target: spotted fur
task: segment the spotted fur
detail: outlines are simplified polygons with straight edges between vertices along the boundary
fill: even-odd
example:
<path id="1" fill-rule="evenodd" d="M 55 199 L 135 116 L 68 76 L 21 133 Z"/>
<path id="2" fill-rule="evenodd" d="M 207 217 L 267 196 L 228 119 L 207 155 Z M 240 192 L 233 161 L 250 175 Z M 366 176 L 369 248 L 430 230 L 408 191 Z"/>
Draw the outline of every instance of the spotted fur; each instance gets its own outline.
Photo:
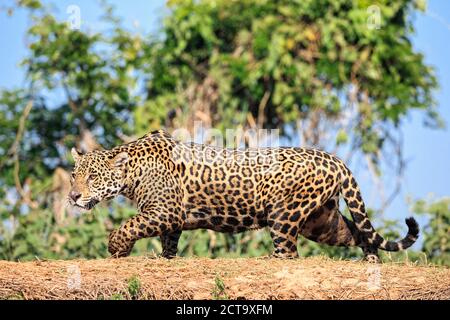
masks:
<path id="1" fill-rule="evenodd" d="M 418 225 L 412 217 L 406 220 L 409 230 L 405 238 L 398 242 L 387 241 L 376 232 L 367 216 L 359 188 L 351 172 L 339 158 L 322 151 L 304 148 L 223 149 L 199 144 L 178 142 L 165 132 L 160 130 L 146 135 L 136 141 L 107 150 L 94 151 L 83 155 L 72 149 L 75 162 L 69 199 L 72 204 L 81 208 L 90 209 L 101 200 L 123 195 L 135 201 L 139 213 L 110 234 L 108 249 L 113 256 L 125 256 L 129 254 L 135 242 L 141 238 L 161 236 L 164 257 L 174 257 L 177 252 L 177 243 L 182 231 L 203 228 L 223 232 L 242 232 L 247 230 L 268 227 L 275 248 L 272 256 L 283 258 L 297 258 L 297 237 L 302 235 L 311 240 L 331 245 L 361 247 L 367 259 L 373 261 L 378 261 L 378 249 L 396 251 L 408 248 L 416 241 L 419 232 Z M 353 220 L 349 220 L 339 212 L 339 197 L 344 198 Z"/>

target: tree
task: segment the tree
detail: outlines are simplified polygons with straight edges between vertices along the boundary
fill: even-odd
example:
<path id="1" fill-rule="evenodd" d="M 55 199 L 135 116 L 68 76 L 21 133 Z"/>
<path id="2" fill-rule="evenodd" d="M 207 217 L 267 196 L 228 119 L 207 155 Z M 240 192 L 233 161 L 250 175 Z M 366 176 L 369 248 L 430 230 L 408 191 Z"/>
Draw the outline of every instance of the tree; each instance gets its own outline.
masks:
<path id="1" fill-rule="evenodd" d="M 379 162 L 384 161 L 401 176 L 403 167 L 400 123 L 412 109 L 422 110 L 427 124 L 435 126 L 443 125 L 434 107 L 432 92 L 437 85 L 433 69 L 425 64 L 422 55 L 413 49 L 410 39 L 414 31 L 411 16 L 419 7 L 417 1 L 378 1 L 376 7 L 380 15 L 380 25 L 373 29 L 369 23 L 371 18 L 370 1 L 255 1 L 251 0 L 237 1 L 218 0 L 214 1 L 169 1 L 170 14 L 165 20 L 161 36 L 150 42 L 145 71 L 151 77 L 147 83 L 147 95 L 144 107 L 135 109 L 135 127 L 138 133 L 147 132 L 150 123 L 154 128 L 164 125 L 170 128 L 184 127 L 193 131 L 194 121 L 201 121 L 203 126 L 218 128 L 278 128 L 287 138 L 294 138 L 298 131 L 299 144 L 318 147 L 342 154 L 347 162 L 356 155 L 364 156 L 375 179 L 380 173 Z M 381 203 L 380 208 L 386 207 L 388 203 Z"/>
<path id="2" fill-rule="evenodd" d="M 65 22 L 57 21 L 53 14 L 37 0 L 25 0 L 9 10 L 12 15 L 15 10 L 29 9 L 31 25 L 27 33 L 28 55 L 21 64 L 26 74 L 26 83 L 23 88 L 1 91 L 0 96 L 0 167 L 2 174 L 0 178 L 0 221 L 3 225 L 1 239 L 3 243 L 12 243 L 20 237 L 23 224 L 31 224 L 22 235 L 33 233 L 40 236 L 44 232 L 49 234 L 40 240 L 48 244 L 45 248 L 49 249 L 52 233 L 62 222 L 60 217 L 64 212 L 65 191 L 69 182 L 67 169 L 72 165 L 68 150 L 75 145 L 79 150 L 90 151 L 100 146 L 109 147 L 122 142 L 121 136 L 131 132 L 132 113 L 138 102 L 138 96 L 132 94 L 137 84 L 136 68 L 140 65 L 140 57 L 142 40 L 139 35 L 132 35 L 120 28 L 120 21 L 115 18 L 110 7 L 105 6 L 106 14 L 104 18 L 109 24 L 110 29 L 101 34 L 85 32 L 73 29 Z M 29 250 L 28 255 L 39 254 L 43 250 Z M 22 257 L 13 253 L 9 249 L 8 257 Z M 46 217 L 43 221 L 38 221 L 37 216 Z M 72 217 L 77 222 L 80 218 Z"/>

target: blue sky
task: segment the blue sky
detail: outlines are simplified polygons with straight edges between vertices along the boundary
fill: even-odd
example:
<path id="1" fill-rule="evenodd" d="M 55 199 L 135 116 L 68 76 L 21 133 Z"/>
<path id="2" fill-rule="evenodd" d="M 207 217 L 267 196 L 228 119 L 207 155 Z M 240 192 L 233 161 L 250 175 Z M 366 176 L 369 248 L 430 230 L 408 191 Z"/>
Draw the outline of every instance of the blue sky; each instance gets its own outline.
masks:
<path id="1" fill-rule="evenodd" d="M 404 135 L 404 151 L 408 164 L 402 184 L 402 190 L 386 213 L 386 218 L 402 218 L 408 216 L 408 207 L 405 201 L 406 197 L 421 198 L 433 194 L 438 198 L 444 196 L 450 196 L 450 130 L 433 130 L 423 127 L 421 114 L 417 112 L 411 114 L 403 123 L 402 128 Z M 417 14 L 414 20 L 416 31 L 413 41 L 415 48 L 425 55 L 427 63 L 434 66 L 437 72 L 440 88 L 435 95 L 442 116 L 450 127 L 450 1 L 430 0 L 428 4 L 427 14 Z M 18 65 L 26 53 L 24 36 L 28 23 L 26 13 L 19 11 L 9 18 L 4 12 L 0 12 L 0 88 L 11 88 L 19 86 L 23 83 L 23 72 Z M 128 1 L 111 0 L 108 2 L 115 5 L 117 14 L 122 17 L 127 28 L 144 33 L 157 31 L 161 24 L 161 19 L 167 11 L 165 7 L 165 1 L 132 0 Z M 62 19 L 67 18 L 66 8 L 73 4 L 80 6 L 82 22 L 82 29 L 98 31 L 101 26 L 98 19 L 102 12 L 96 1 L 84 0 L 63 1 L 57 1 L 58 16 Z M 371 181 L 362 169 L 355 172 L 360 181 L 363 193 L 369 198 L 368 205 L 372 203 L 376 206 L 376 198 L 370 197 L 372 186 Z M 383 178 L 389 181 L 389 176 Z"/>

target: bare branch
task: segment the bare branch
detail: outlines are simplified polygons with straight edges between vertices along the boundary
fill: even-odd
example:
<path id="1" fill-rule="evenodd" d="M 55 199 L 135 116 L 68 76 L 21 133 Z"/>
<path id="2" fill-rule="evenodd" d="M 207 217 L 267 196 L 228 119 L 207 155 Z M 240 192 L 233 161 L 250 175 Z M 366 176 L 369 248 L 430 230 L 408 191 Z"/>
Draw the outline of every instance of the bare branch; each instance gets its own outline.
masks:
<path id="1" fill-rule="evenodd" d="M 260 102 L 258 109 L 257 124 L 258 128 L 263 128 L 263 126 L 265 119 L 265 109 L 269 100 L 270 96 L 270 92 L 268 91 L 266 91 Z"/>
<path id="2" fill-rule="evenodd" d="M 37 208 L 37 203 L 31 200 L 30 193 L 25 191 L 20 180 L 20 171 L 19 150 L 20 142 L 24 134 L 26 121 L 30 113 L 33 106 L 33 101 L 30 100 L 25 107 L 23 111 L 19 121 L 19 125 L 15 140 L 8 152 L 12 156 L 14 163 L 14 180 L 16 189 L 23 201 L 31 207 L 33 208 Z"/>

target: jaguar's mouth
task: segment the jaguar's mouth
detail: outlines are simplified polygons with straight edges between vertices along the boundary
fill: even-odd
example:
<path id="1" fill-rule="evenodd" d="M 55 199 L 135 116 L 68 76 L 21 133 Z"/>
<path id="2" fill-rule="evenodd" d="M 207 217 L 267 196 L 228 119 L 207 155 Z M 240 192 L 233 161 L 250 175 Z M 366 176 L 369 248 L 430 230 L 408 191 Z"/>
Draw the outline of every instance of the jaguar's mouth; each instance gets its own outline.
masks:
<path id="1" fill-rule="evenodd" d="M 91 199 L 83 204 L 79 204 L 75 202 L 71 201 L 71 205 L 77 208 L 88 211 L 92 209 L 99 201 L 95 199 Z"/>

